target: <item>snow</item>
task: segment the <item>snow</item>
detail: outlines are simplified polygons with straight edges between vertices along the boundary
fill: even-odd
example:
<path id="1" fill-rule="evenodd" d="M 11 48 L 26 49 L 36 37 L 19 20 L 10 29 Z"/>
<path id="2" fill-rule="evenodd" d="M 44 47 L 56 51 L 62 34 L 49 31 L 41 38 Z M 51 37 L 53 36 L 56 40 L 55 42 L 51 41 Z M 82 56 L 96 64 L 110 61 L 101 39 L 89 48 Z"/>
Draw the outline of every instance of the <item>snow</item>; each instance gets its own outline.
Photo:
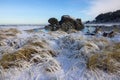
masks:
<path id="1" fill-rule="evenodd" d="M 113 37 L 112 40 L 115 42 L 120 42 L 120 33 L 119 33 Z"/>
<path id="2" fill-rule="evenodd" d="M 29 27 L 29 26 L 20 26 L 16 28 L 18 29 L 22 32 L 21 34 L 17 34 L 17 39 L 11 39 L 7 41 L 11 42 L 16 40 L 18 46 L 19 44 L 20 48 L 27 43 L 27 41 L 31 39 L 34 40 L 45 40 L 49 47 L 57 53 L 57 56 L 55 57 L 45 58 L 49 61 L 53 61 L 53 63 L 57 64 L 57 70 L 51 73 L 46 72 L 44 69 L 45 68 L 50 66 L 55 67 L 49 63 L 45 62 L 45 63 L 41 65 L 40 63 L 38 64 L 22 61 L 24 62 L 20 63 L 24 66 L 22 68 L 18 68 L 16 67 L 5 70 L 1 68 L 0 69 L 0 80 L 106 80 L 112 80 L 112 77 L 114 80 L 114 76 L 109 75 L 103 72 L 96 77 L 96 75 L 94 75 L 94 72 L 87 70 L 86 64 L 86 60 L 90 55 L 89 56 L 87 55 L 91 52 L 96 52 L 101 50 L 101 46 L 102 48 L 108 45 L 110 43 L 104 42 L 104 40 L 109 41 L 108 42 L 114 41 L 115 42 L 120 42 L 120 34 L 118 34 L 114 37 L 112 39 L 104 38 L 98 35 L 94 37 L 86 35 L 84 35 L 84 33 L 80 31 L 76 33 L 67 34 L 67 33 L 57 31 L 55 32 L 48 32 L 44 30 L 41 31 L 43 32 L 32 33 L 28 33 L 25 31 L 23 30 L 35 29 L 33 28 L 38 28 L 38 26 Z M 9 47 L 5 48 L 5 46 L 3 47 L 0 47 L 0 52 L 1 56 L 0 57 L 2 57 L 2 53 L 1 55 L 2 50 L 4 51 L 6 51 L 7 48 L 11 48 Z M 37 55 L 32 55 L 34 56 L 31 60 L 31 61 L 35 58 L 41 58 L 38 53 Z M 9 51 L 13 52 L 11 51 L 17 50 L 16 48 L 15 50 L 13 46 Z M 115 80 L 120 79 L 119 77 Z M 99 40 L 101 39 L 105 39 L 103 40 Z M 97 40 L 99 41 L 94 41 Z M 83 55 L 85 56 L 80 56 Z M 5 26 L 4 28 L 6 28 Z M 10 26 L 9 28 L 11 28 Z M 4 50 L 3 49 L 4 47 Z M 85 54 L 82 54 L 83 53 Z"/>
<path id="3" fill-rule="evenodd" d="M 110 27 L 114 25 L 118 25 L 119 27 L 120 23 L 89 23 L 87 24 L 83 24 L 86 26 L 105 26 Z"/>
<path id="4" fill-rule="evenodd" d="M 21 26 L 17 25 L 19 26 L 0 26 L 0 28 L 16 28 L 20 30 L 27 30 L 39 28 L 44 28 L 44 26 Z"/>

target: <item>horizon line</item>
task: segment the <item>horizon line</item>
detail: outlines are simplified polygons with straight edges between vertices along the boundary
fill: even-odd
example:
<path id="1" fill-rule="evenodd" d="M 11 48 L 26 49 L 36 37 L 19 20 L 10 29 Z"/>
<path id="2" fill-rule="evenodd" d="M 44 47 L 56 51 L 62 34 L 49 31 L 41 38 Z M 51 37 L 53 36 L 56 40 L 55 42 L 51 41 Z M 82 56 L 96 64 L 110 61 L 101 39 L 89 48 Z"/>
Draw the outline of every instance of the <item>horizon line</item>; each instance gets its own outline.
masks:
<path id="1" fill-rule="evenodd" d="M 0 26 L 18 26 L 16 25 L 25 26 L 33 26 L 33 25 L 37 26 L 48 25 L 46 24 L 0 24 Z"/>

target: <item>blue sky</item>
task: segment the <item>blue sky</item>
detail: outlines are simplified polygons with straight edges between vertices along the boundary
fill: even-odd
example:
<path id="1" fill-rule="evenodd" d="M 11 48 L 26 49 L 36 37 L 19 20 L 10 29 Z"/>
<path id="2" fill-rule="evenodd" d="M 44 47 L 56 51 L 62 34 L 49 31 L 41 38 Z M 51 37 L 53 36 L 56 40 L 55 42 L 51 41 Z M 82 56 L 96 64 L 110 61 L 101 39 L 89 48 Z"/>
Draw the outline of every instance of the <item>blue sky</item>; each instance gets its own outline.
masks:
<path id="1" fill-rule="evenodd" d="M 104 4 L 104 0 L 0 0 L 0 24 L 46 24 L 48 19 L 51 17 L 55 17 L 58 18 L 59 21 L 62 15 L 69 15 L 75 18 L 82 18 L 82 21 L 90 20 L 94 19 L 95 16 L 102 12 L 112 11 L 116 10 L 120 8 L 119 4 L 120 2 L 117 2 L 120 0 L 105 0 L 108 1 L 110 5 L 112 1 L 116 2 L 115 5 L 117 4 L 118 6 L 114 7 L 116 8 L 113 7 L 113 9 L 109 9 L 109 5 Z M 101 8 L 101 6 L 105 6 L 106 7 L 105 10 Z M 100 5 L 101 4 L 103 5 Z"/>

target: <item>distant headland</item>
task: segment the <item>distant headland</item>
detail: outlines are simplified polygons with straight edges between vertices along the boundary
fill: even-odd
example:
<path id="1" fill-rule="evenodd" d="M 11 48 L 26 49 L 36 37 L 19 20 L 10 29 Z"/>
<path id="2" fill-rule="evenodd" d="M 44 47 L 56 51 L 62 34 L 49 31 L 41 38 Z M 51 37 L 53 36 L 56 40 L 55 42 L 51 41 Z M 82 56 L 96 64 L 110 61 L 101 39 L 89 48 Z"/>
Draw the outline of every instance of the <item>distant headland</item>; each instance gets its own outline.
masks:
<path id="1" fill-rule="evenodd" d="M 105 13 L 99 14 L 96 18 L 95 16 L 95 20 L 91 21 L 86 21 L 86 23 L 120 23 L 120 10 L 117 10 L 117 11 Z"/>

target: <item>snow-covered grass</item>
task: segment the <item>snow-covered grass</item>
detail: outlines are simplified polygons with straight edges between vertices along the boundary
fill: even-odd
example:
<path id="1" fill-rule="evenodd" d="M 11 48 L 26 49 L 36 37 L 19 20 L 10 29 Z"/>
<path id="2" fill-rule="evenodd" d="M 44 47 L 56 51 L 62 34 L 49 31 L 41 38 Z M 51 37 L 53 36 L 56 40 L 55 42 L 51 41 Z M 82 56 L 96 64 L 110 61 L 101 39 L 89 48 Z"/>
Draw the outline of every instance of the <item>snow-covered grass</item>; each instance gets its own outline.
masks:
<path id="1" fill-rule="evenodd" d="M 111 72 L 107 73 L 104 69 L 100 69 L 97 65 L 93 70 L 93 66 L 98 64 L 100 63 L 96 63 L 92 64 L 92 63 L 97 61 L 98 60 L 103 61 L 103 58 L 96 59 L 96 61 L 91 62 L 93 56 L 98 55 L 102 55 L 105 50 L 113 51 L 110 49 L 119 50 L 120 46 L 113 46 L 119 43 L 120 45 L 120 37 L 119 32 L 115 37 L 111 38 L 106 38 L 99 35 L 95 36 L 88 35 L 84 35 L 84 33 L 80 31 L 79 31 L 75 33 L 68 33 L 61 31 L 47 32 L 44 30 L 37 30 L 37 32 L 28 32 L 23 30 L 29 30 L 30 28 L 29 27 L 24 29 L 16 28 L 22 33 L 19 33 L 11 37 L 5 37 L 7 38 L 1 40 L 0 43 L 0 80 L 119 80 L 120 78 L 119 74 L 116 74 Z M 119 67 L 120 62 L 116 61 L 118 62 L 114 65 L 118 67 L 117 72 L 118 73 L 120 72 Z M 119 56 L 118 56 L 120 53 L 117 53 L 117 55 L 111 54 L 111 55 L 116 57 L 117 56 L 117 60 L 119 60 Z M 113 65 L 115 64 L 110 64 Z"/>

